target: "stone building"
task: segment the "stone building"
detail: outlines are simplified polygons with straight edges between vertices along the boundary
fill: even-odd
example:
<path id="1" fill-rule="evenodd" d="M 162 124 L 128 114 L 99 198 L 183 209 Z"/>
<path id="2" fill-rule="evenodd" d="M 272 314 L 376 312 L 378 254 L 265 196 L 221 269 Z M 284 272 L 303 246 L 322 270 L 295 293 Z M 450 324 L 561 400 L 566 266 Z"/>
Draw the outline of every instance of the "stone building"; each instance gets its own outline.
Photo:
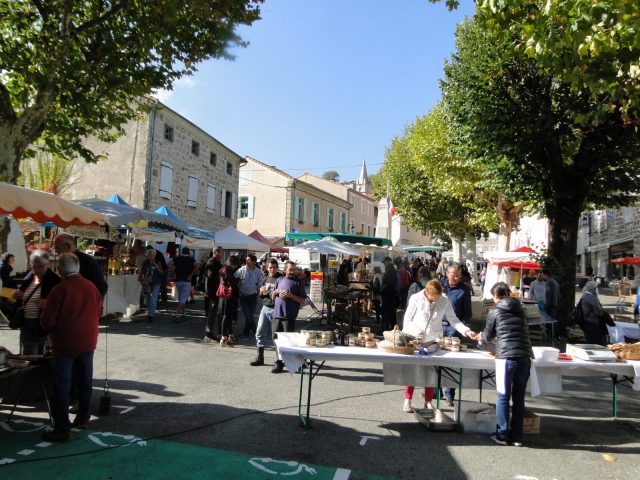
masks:
<path id="1" fill-rule="evenodd" d="M 617 266 L 610 262 L 614 259 L 627 256 L 640 256 L 640 244 L 637 240 L 640 236 L 640 212 L 637 206 L 614 209 L 609 209 L 584 212 L 580 219 L 576 262 L 578 272 L 585 274 L 588 267 L 592 267 L 595 275 L 599 277 L 613 278 L 630 277 L 637 278 L 634 267 L 628 266 Z"/>
<path id="2" fill-rule="evenodd" d="M 274 239 L 282 239 L 287 232 L 347 232 L 349 211 L 351 206 L 348 201 L 327 191 L 315 182 L 313 184 L 291 176 L 280 170 L 249 157 L 245 157 L 245 164 L 240 167 L 238 220 L 237 229 L 246 234 L 256 229 L 265 236 Z"/>
<path id="3" fill-rule="evenodd" d="M 79 160 L 75 162 L 74 175 L 75 183 L 68 191 L 68 196 L 77 199 L 98 197 L 104 200 L 116 192 L 133 206 L 153 210 L 164 204 L 187 222 L 200 228 L 217 231 L 236 223 L 239 170 L 244 159 L 199 127 L 155 99 L 148 98 L 144 101 L 152 102 L 157 108 L 149 113 L 141 115 L 124 126 L 124 135 L 115 142 L 106 144 L 92 138 L 86 140 L 86 146 L 97 154 L 104 155 L 105 159 L 95 164 L 88 164 Z"/>

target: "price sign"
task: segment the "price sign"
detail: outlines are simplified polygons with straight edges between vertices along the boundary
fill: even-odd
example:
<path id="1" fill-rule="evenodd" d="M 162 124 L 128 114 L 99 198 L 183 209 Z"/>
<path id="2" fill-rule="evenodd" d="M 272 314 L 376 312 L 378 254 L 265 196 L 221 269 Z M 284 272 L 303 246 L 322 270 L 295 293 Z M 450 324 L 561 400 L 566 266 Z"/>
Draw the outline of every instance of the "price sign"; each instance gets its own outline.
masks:
<path id="1" fill-rule="evenodd" d="M 310 277 L 310 297 L 314 304 L 320 304 L 322 301 L 322 291 L 324 279 L 324 272 L 311 272 Z"/>

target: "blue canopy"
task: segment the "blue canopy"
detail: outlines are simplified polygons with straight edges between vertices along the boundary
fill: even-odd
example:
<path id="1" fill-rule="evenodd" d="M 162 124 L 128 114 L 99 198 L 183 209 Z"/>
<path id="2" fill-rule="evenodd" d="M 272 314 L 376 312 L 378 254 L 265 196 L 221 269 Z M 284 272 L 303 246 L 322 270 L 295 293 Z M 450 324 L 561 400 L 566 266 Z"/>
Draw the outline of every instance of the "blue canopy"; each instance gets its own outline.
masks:
<path id="1" fill-rule="evenodd" d="M 155 210 L 155 213 L 166 216 L 177 224 L 179 224 L 181 230 L 186 232 L 189 230 L 190 226 L 188 223 L 179 217 L 169 209 L 166 205 L 162 205 L 162 206 Z"/>
<path id="2" fill-rule="evenodd" d="M 121 196 L 117 194 L 114 194 L 106 200 L 109 202 L 121 205 L 129 206 L 129 205 Z"/>
<path id="3" fill-rule="evenodd" d="M 182 221 L 176 221 L 172 218 L 165 215 L 133 207 L 128 205 L 124 205 L 93 198 L 95 199 L 75 200 L 73 202 L 105 215 L 112 226 L 126 225 L 127 226 L 147 226 L 150 224 L 162 228 L 184 231 L 188 231 L 188 225 Z"/>

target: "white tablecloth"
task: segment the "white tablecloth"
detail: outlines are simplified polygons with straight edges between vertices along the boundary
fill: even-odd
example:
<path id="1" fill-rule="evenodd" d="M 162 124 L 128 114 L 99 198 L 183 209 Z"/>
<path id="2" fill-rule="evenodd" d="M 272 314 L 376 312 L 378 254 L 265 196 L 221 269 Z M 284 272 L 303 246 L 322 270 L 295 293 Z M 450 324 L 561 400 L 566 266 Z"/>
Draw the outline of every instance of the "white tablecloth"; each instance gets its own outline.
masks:
<path id="1" fill-rule="evenodd" d="M 625 343 L 625 336 L 636 339 L 640 339 L 640 324 L 625 322 L 617 321 L 615 327 L 607 327 L 609 334 L 611 343 Z"/>
<path id="2" fill-rule="evenodd" d="M 110 313 L 125 313 L 130 305 L 139 306 L 139 297 L 141 285 L 138 281 L 138 275 L 117 275 L 117 276 L 107 276 L 108 288 L 108 292 L 103 307 L 103 315 Z"/>
<path id="3" fill-rule="evenodd" d="M 292 346 L 293 340 L 298 334 L 288 333 L 279 333 L 275 342 L 279 352 L 289 371 L 294 373 L 306 359 L 316 361 L 345 361 L 383 364 L 385 383 L 400 385 L 435 385 L 433 368 L 415 369 L 416 366 L 432 367 L 437 366 L 478 370 L 495 370 L 495 360 L 487 354 L 474 351 L 468 352 L 440 352 L 427 356 L 417 354 L 407 355 L 388 353 L 381 350 L 356 347 L 329 346 L 321 348 Z M 623 363 L 599 363 L 580 360 L 564 361 L 546 361 L 539 359 L 533 359 L 530 383 L 531 396 L 543 394 L 559 393 L 558 388 L 562 376 L 603 376 L 611 373 L 632 378 L 634 390 L 640 391 L 640 361 L 627 361 Z M 416 375 L 413 370 L 424 370 L 426 377 L 421 380 L 411 383 L 406 375 Z M 469 382 L 475 382 L 479 375 L 469 374 Z M 463 387 L 466 379 L 463 375 Z"/>

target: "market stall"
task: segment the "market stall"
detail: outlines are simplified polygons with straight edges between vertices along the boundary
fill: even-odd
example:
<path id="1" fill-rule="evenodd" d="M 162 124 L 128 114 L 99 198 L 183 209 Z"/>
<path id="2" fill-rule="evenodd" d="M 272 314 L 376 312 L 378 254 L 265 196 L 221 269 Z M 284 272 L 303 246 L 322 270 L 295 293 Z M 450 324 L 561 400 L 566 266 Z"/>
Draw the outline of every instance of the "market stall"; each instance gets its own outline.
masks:
<path id="1" fill-rule="evenodd" d="M 490 380 L 495 369 L 495 359 L 485 352 L 479 351 L 456 352 L 440 351 L 430 355 L 403 355 L 386 352 L 380 349 L 336 346 L 332 345 L 323 348 L 295 346 L 299 343 L 299 334 L 291 333 L 284 334 L 280 333 L 275 341 L 279 353 L 282 357 L 289 372 L 295 372 L 301 369 L 298 411 L 302 423 L 306 426 L 309 421 L 313 378 L 325 362 L 358 362 L 379 364 L 383 366 L 385 384 L 406 385 L 408 380 L 402 373 L 402 366 L 417 366 L 432 367 L 432 376 L 429 380 L 435 386 L 449 385 L 468 388 L 466 380 L 474 381 L 477 389 L 486 380 Z M 536 357 L 532 363 L 529 391 L 533 396 L 562 393 L 562 376 L 603 377 L 611 378 L 614 389 L 612 403 L 615 417 L 617 410 L 617 387 L 623 381 L 632 382 L 634 391 L 640 391 L 640 361 L 631 361 L 606 363 L 574 359 L 569 361 L 561 360 L 545 360 Z M 305 407 L 302 403 L 305 378 L 307 382 L 307 402 Z M 459 394 L 461 399 L 462 393 L 460 389 Z M 489 383 L 493 389 L 494 384 Z"/>
<path id="2" fill-rule="evenodd" d="M 251 252 L 267 252 L 270 250 L 270 246 L 254 239 L 249 236 L 244 234 L 236 229 L 232 226 L 229 226 L 224 229 L 215 233 L 215 245 L 221 247 L 226 250 L 239 250 Z"/>
<path id="3" fill-rule="evenodd" d="M 522 290 L 523 271 L 524 272 L 527 264 L 530 268 L 539 269 L 540 267 L 536 262 L 536 253 L 528 247 L 521 247 L 507 252 L 493 252 L 485 254 L 485 258 L 488 262 L 483 298 L 488 299 L 492 298 L 490 291 L 491 287 L 499 281 L 503 281 L 511 285 L 513 284 L 510 274 L 512 270 L 519 271 L 520 275 L 518 289 Z"/>

